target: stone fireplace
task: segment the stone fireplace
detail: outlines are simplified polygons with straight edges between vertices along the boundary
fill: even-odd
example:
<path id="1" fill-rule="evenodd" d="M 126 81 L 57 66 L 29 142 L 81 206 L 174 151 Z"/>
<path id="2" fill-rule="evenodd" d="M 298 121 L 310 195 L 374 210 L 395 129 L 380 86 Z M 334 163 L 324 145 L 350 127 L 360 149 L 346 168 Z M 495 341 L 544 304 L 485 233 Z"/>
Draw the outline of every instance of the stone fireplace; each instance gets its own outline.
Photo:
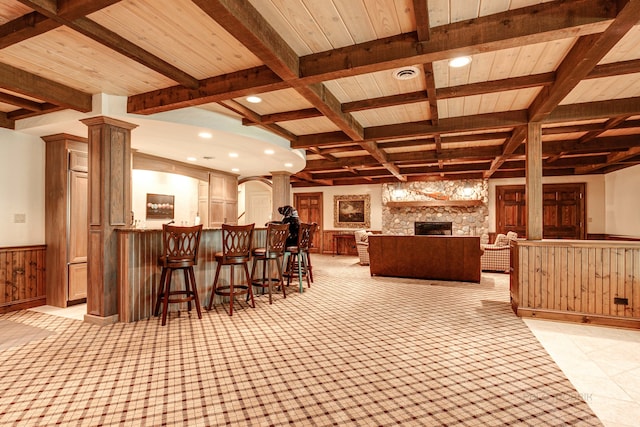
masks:
<path id="1" fill-rule="evenodd" d="M 383 184 L 382 191 L 382 232 L 387 234 L 408 235 L 416 235 L 416 222 L 445 223 L 449 221 L 452 225 L 451 235 L 468 236 L 481 236 L 481 242 L 488 241 L 489 222 L 488 217 L 488 181 L 480 179 L 470 180 L 419 182 L 406 182 L 394 184 Z"/>

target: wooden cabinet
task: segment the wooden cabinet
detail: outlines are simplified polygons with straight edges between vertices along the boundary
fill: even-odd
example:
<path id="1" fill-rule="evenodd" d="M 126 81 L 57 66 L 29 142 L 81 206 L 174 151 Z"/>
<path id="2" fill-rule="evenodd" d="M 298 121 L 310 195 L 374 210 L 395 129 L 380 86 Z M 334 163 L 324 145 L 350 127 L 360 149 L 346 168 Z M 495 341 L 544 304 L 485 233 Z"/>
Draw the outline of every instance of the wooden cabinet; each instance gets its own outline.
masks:
<path id="1" fill-rule="evenodd" d="M 354 233 L 349 231 L 331 230 L 324 230 L 322 233 L 322 238 L 325 243 L 322 253 L 344 255 L 357 256 L 358 254 L 355 242 Z"/>
<path id="2" fill-rule="evenodd" d="M 566 184 L 543 184 L 543 238 L 548 239 L 586 239 L 585 218 L 586 214 L 585 207 L 585 183 L 570 183 Z M 513 230 L 520 236 L 526 236 L 526 222 L 527 218 L 526 205 L 526 193 L 525 186 L 519 185 L 496 187 L 496 233 L 505 233 Z"/>
<path id="3" fill-rule="evenodd" d="M 85 300 L 87 295 L 87 252 L 88 218 L 87 214 L 88 198 L 88 159 L 86 139 L 65 134 L 42 137 L 46 143 L 45 224 L 46 258 L 46 288 L 47 304 L 62 307 Z"/>
<path id="4" fill-rule="evenodd" d="M 209 198 L 208 221 L 209 227 L 218 228 L 224 223 L 231 224 L 237 224 L 238 208 L 238 185 L 237 176 L 229 174 L 211 172 L 209 175 Z"/>

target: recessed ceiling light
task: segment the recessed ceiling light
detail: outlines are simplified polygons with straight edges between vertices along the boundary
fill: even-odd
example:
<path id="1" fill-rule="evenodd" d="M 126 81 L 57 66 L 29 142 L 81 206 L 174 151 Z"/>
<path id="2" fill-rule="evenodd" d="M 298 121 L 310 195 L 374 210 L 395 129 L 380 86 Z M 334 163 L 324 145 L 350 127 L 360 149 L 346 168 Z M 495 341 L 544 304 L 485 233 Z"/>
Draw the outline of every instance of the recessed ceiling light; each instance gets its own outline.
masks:
<path id="1" fill-rule="evenodd" d="M 407 66 L 409 67 L 404 67 L 393 71 L 393 75 L 395 79 L 400 80 L 409 80 L 414 78 L 418 76 L 420 72 L 418 68 L 414 66 Z"/>
<path id="2" fill-rule="evenodd" d="M 196 161 L 197 159 L 198 158 L 194 157 L 190 156 L 192 157 L 187 157 L 187 160 L 190 161 Z"/>
<path id="3" fill-rule="evenodd" d="M 285 163 L 284 166 L 287 167 L 293 167 L 293 164 L 291 163 Z"/>
<path id="4" fill-rule="evenodd" d="M 229 157 L 236 158 L 238 157 L 238 153 L 231 152 L 230 154 L 229 152 Z"/>
<path id="5" fill-rule="evenodd" d="M 455 68 L 463 67 L 464 66 L 468 65 L 471 61 L 471 57 L 467 56 L 464 56 L 460 57 L 454 58 L 449 61 L 449 66 Z"/>
<path id="6" fill-rule="evenodd" d="M 239 168 L 232 168 L 231 171 L 234 172 L 239 172 Z"/>
<path id="7" fill-rule="evenodd" d="M 271 149 L 267 149 L 263 152 L 268 155 L 272 155 L 276 152 L 275 151 Z"/>
<path id="8" fill-rule="evenodd" d="M 262 102 L 262 99 L 260 97 L 256 96 L 249 96 L 245 99 L 249 102 L 252 103 L 258 103 Z"/>
<path id="9" fill-rule="evenodd" d="M 200 132 L 198 135 L 199 137 L 207 139 L 212 138 L 212 134 L 208 132 Z"/>

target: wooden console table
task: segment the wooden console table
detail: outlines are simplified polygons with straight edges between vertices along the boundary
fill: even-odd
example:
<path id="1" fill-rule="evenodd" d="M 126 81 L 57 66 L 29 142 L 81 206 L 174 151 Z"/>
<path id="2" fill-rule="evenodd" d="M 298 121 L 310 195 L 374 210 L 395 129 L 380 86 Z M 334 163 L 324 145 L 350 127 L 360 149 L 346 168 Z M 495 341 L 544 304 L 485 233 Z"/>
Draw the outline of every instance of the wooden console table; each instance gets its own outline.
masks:
<path id="1" fill-rule="evenodd" d="M 355 249 L 355 237 L 353 233 L 338 233 L 333 235 L 333 251 L 334 255 L 341 255 L 340 251 L 341 247 L 346 249 L 345 254 L 351 255 L 353 251 L 349 249 Z"/>

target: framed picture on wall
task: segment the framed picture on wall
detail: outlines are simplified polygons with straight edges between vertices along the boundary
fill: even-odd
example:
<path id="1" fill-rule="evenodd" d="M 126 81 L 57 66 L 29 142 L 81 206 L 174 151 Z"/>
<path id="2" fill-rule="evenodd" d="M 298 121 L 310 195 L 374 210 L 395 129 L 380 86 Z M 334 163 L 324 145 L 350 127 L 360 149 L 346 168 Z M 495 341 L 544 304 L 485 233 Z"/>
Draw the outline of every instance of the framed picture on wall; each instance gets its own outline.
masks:
<path id="1" fill-rule="evenodd" d="M 334 227 L 339 228 L 370 228 L 370 195 L 338 195 L 334 196 Z"/>
<path id="2" fill-rule="evenodd" d="M 169 195 L 151 194 L 147 193 L 146 214 L 146 220 L 162 219 L 160 220 L 169 219 L 174 219 L 174 195 Z"/>

